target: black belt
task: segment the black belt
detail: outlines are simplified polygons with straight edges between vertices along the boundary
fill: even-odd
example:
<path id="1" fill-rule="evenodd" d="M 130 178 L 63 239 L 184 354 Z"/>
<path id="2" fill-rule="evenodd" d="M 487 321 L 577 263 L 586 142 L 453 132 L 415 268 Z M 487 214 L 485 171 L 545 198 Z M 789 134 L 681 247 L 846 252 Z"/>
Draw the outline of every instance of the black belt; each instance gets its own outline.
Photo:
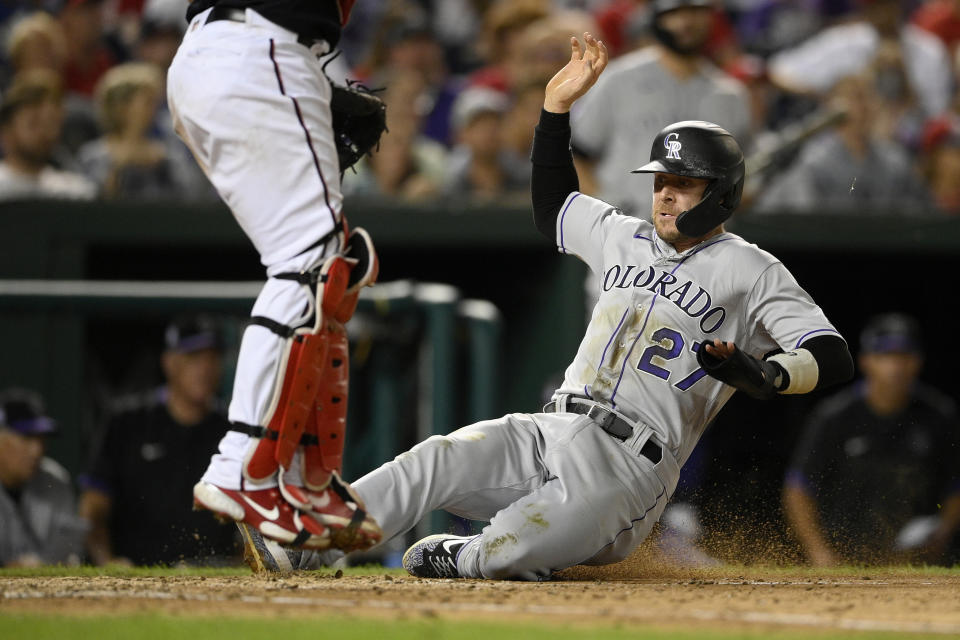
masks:
<path id="1" fill-rule="evenodd" d="M 566 401 L 564 411 L 586 415 L 606 432 L 619 440 L 624 441 L 633 436 L 633 426 L 623 418 L 604 406 L 593 402 L 584 400 L 580 401 L 572 398 Z M 656 465 L 662 458 L 662 449 L 654 440 L 648 439 L 641 449 L 640 454 L 647 458 Z M 544 406 L 544 412 L 557 412 L 557 402 L 551 402 Z"/>
<path id="2" fill-rule="evenodd" d="M 245 9 L 217 5 L 213 7 L 203 24 L 217 21 L 226 20 L 243 23 L 246 23 L 246 13 Z M 297 42 L 309 48 L 313 46 L 318 40 L 314 38 L 310 38 L 303 36 L 299 36 Z"/>

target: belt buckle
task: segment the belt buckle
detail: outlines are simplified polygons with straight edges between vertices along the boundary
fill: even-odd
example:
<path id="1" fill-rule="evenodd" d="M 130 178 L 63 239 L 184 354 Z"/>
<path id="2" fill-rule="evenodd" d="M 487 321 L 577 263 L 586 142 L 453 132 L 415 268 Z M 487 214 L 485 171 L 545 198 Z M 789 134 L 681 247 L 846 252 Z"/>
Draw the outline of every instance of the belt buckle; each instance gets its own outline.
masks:
<path id="1" fill-rule="evenodd" d="M 613 412 L 598 404 L 593 404 L 587 414 L 588 417 L 606 430 L 612 423 L 615 418 L 615 414 Z"/>

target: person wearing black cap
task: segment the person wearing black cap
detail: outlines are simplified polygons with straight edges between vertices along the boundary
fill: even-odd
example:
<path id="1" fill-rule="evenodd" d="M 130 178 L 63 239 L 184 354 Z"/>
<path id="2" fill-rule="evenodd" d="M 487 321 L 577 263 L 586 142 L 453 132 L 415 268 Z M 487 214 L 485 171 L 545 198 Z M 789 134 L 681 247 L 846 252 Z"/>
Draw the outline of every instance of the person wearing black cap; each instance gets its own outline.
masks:
<path id="1" fill-rule="evenodd" d="M 704 54 L 714 17 L 715 2 L 711 0 L 657 0 L 646 3 L 646 26 L 652 36 L 651 44 L 611 60 L 609 67 L 591 90 L 572 109 L 572 141 L 582 191 L 615 204 L 627 213 L 644 217 L 652 205 L 652 177 L 640 176 L 624 179 L 637 166 L 638 150 L 643 150 L 664 126 L 672 122 L 687 120 L 706 120 L 724 127 L 744 148 L 749 147 L 751 114 L 746 90 L 742 83 L 713 65 Z"/>
<path id="2" fill-rule="evenodd" d="M 214 319 L 203 316 L 177 318 L 166 328 L 161 363 L 167 385 L 126 402 L 107 423 L 88 474 L 81 477 L 81 512 L 94 526 L 87 541 L 88 560 L 97 565 L 112 563 L 143 565 L 206 564 L 232 563 L 239 558 L 235 529 L 222 527 L 206 515 L 192 510 L 190 498 L 195 478 L 208 465 L 210 455 L 228 424 L 218 405 L 217 396 L 221 379 L 223 340 Z"/>
<path id="3" fill-rule="evenodd" d="M 44 457 L 46 437 L 56 431 L 56 424 L 46 415 L 39 395 L 27 389 L 12 388 L 0 392 L 0 566 L 34 566 L 44 564 L 78 564 L 82 553 L 86 524 L 76 516 L 75 496 L 68 472 L 52 459 Z"/>
<path id="4" fill-rule="evenodd" d="M 862 379 L 815 407 L 806 424 L 785 479 L 784 506 L 789 523 L 811 564 L 829 566 L 844 562 L 871 563 L 897 561 L 952 562 L 957 548 L 950 548 L 960 524 L 960 435 L 954 403 L 945 395 L 918 380 L 923 363 L 921 333 L 916 318 L 900 313 L 888 313 L 872 317 L 861 333 L 859 361 Z"/>

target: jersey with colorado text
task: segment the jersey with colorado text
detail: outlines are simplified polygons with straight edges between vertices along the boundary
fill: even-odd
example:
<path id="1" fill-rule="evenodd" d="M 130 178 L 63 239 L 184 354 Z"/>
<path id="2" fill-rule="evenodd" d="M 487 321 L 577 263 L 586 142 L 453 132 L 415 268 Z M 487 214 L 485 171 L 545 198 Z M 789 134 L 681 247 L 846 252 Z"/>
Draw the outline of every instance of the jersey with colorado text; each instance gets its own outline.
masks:
<path id="1" fill-rule="evenodd" d="M 592 270 L 601 291 L 584 337 L 557 394 L 572 394 L 608 404 L 624 415 L 650 425 L 682 466 L 706 427 L 736 390 L 706 374 L 697 362 L 696 352 L 706 340 L 732 341 L 746 353 L 759 358 L 778 348 L 791 351 L 813 336 L 839 333 L 783 264 L 772 255 L 729 231 L 716 235 L 681 253 L 657 236 L 653 223 L 623 214 L 610 204 L 575 191 L 568 196 L 557 219 L 557 244 L 559 251 L 579 256 Z"/>

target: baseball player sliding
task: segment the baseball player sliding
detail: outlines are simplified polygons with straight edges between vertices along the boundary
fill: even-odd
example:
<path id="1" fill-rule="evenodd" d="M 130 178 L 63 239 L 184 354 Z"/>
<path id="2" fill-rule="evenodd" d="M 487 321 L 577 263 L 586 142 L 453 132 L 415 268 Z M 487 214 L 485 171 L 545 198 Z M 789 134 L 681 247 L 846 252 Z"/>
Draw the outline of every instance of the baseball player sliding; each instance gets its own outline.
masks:
<path id="1" fill-rule="evenodd" d="M 346 167 L 338 145 L 345 136 L 335 136 L 338 88 L 330 84 L 317 57 L 335 47 L 353 2 L 349 0 L 193 0 L 188 10 L 189 26 L 168 73 L 169 106 L 178 132 L 260 254 L 268 279 L 253 307 L 251 322 L 242 337 L 229 413 L 232 430 L 225 435 L 205 474 L 194 488 L 194 505 L 239 523 L 248 543 L 251 534 L 288 545 L 309 549 L 366 549 L 380 540 L 381 530 L 339 473 L 344 440 L 347 387 L 348 344 L 344 324 L 353 313 L 360 287 L 374 283 L 378 264 L 369 236 L 361 229 L 349 230 L 342 209 L 340 174 Z"/>
<path id="2" fill-rule="evenodd" d="M 585 335 L 559 389 L 541 414 L 511 414 L 426 440 L 355 482 L 353 486 L 383 529 L 384 540 L 409 529 L 435 508 L 489 524 L 476 536 L 433 535 L 414 543 L 402 560 L 409 573 L 420 577 L 545 579 L 555 571 L 578 564 L 608 564 L 624 559 L 650 532 L 676 487 L 679 471 L 706 427 L 737 389 L 759 398 L 808 392 L 851 378 L 854 368 L 847 344 L 816 304 L 775 257 L 725 230 L 723 224 L 738 206 L 744 181 L 744 160 L 738 143 L 721 127 L 697 120 L 669 124 L 653 141 L 649 162 L 634 171 L 655 174 L 650 222 L 621 214 L 614 206 L 578 192 L 578 178 L 570 155 L 570 106 L 594 84 L 608 62 L 604 44 L 586 33 L 583 46 L 573 37 L 571 60 L 549 81 L 534 144 L 532 190 L 535 224 L 565 254 L 573 254 L 591 266 L 601 292 Z"/>

